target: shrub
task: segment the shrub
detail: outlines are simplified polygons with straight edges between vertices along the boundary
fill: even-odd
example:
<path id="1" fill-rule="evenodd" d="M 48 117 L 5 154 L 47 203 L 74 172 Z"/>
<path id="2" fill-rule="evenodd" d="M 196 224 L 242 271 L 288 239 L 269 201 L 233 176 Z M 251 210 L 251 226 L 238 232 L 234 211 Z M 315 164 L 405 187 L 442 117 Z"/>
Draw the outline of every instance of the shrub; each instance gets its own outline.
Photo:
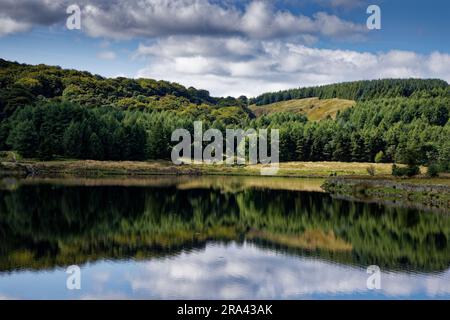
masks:
<path id="1" fill-rule="evenodd" d="M 439 167 L 436 163 L 432 163 L 428 166 L 427 171 L 427 176 L 430 177 L 438 177 L 439 175 Z"/>
<path id="2" fill-rule="evenodd" d="M 16 161 L 21 159 L 20 155 L 18 153 L 11 151 L 0 151 L 0 161 L 11 162 L 16 162 Z"/>
<path id="3" fill-rule="evenodd" d="M 420 168 L 416 165 L 409 165 L 406 167 L 398 167 L 398 166 L 394 164 L 392 167 L 392 175 L 395 176 L 401 177 L 404 176 L 411 177 L 420 174 Z"/>
<path id="4" fill-rule="evenodd" d="M 395 164 L 393 164 L 392 169 L 392 175 L 395 176 L 403 176 L 403 173 L 402 168 L 399 167 Z"/>
<path id="5" fill-rule="evenodd" d="M 407 167 L 407 174 L 405 174 L 409 177 L 410 177 L 420 174 L 420 170 L 419 166 L 415 165 L 411 165 Z"/>
<path id="6" fill-rule="evenodd" d="M 370 176 L 374 176 L 376 171 L 374 166 L 372 165 L 366 168 L 366 169 L 368 173 Z"/>
<path id="7" fill-rule="evenodd" d="M 381 163 L 385 161 L 385 156 L 383 151 L 381 151 L 377 153 L 374 160 L 375 160 L 376 163 Z"/>

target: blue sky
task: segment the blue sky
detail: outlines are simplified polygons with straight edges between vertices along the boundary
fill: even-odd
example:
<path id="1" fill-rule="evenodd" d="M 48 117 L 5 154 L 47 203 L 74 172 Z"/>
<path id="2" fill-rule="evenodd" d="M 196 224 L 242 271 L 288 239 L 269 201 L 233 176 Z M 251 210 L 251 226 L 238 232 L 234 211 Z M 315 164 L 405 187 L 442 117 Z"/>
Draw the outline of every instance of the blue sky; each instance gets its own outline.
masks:
<path id="1" fill-rule="evenodd" d="M 35 0 L 0 0 L 0 58 L 34 64 L 42 63 L 83 70 L 109 77 L 123 76 L 162 79 L 209 90 L 215 95 L 254 95 L 267 91 L 303 86 L 355 80 L 394 77 L 441 78 L 450 82 L 450 2 L 443 0 L 418 1 L 414 0 L 282 0 L 275 1 L 251 0 L 242 1 L 228 0 L 119 0 L 111 1 L 101 0 L 57 1 Z M 66 8 L 75 3 L 81 8 L 81 30 L 68 30 L 65 25 L 67 17 Z M 372 3 L 381 8 L 381 30 L 368 30 L 366 26 L 367 8 Z"/>

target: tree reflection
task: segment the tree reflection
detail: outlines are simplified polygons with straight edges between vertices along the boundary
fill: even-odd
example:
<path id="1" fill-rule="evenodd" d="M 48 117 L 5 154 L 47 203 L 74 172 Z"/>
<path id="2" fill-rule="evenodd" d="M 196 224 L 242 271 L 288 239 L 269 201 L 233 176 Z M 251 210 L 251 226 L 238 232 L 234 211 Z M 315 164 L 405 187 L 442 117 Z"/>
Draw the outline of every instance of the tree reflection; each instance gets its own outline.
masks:
<path id="1" fill-rule="evenodd" d="M 52 268 L 102 259 L 146 259 L 176 254 L 181 251 L 201 248 L 211 241 L 249 241 L 269 250 L 274 250 L 292 255 L 315 256 L 341 263 L 367 266 L 373 263 L 388 269 L 408 269 L 421 272 L 445 270 L 449 265 L 450 219 L 447 215 L 402 208 L 333 199 L 324 193 L 291 191 L 257 187 L 235 188 L 208 185 L 189 188 L 179 188 L 175 185 L 129 186 L 65 186 L 50 184 L 23 185 L 13 190 L 0 190 L 0 271 Z"/>

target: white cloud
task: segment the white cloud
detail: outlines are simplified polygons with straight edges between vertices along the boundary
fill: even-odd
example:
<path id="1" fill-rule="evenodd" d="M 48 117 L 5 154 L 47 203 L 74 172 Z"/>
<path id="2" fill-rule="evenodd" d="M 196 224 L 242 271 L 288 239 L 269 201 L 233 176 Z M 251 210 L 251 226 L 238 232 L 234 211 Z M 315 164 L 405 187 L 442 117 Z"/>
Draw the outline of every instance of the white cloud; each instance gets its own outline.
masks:
<path id="1" fill-rule="evenodd" d="M 233 245 L 208 245 L 204 251 L 184 253 L 170 259 L 156 260 L 143 263 L 137 271 L 126 276 L 135 295 L 174 299 L 200 299 L 206 297 L 212 299 L 291 299 L 315 296 L 341 296 L 357 294 L 379 294 L 386 297 L 395 297 L 406 298 L 418 295 L 431 298 L 437 295 L 448 295 L 450 291 L 449 279 L 450 271 L 448 270 L 439 275 L 433 274 L 412 274 L 401 272 L 381 272 L 381 290 L 373 293 L 367 289 L 366 283 L 368 276 L 365 269 L 332 263 L 312 258 L 302 258 L 273 254 L 252 245 Z"/>
<path id="2" fill-rule="evenodd" d="M 16 21 L 11 18 L 3 16 L 0 16 L 0 37 L 3 36 L 15 33 L 22 32 L 23 32 L 27 30 L 31 27 L 28 23 L 23 23 Z"/>
<path id="3" fill-rule="evenodd" d="M 19 4 L 16 0 L 0 0 L 0 36 L 10 34 L 28 31 L 34 26 L 39 25 L 51 25 L 59 21 L 64 20 L 66 16 L 65 14 L 66 4 L 69 0 L 58 1 L 44 0 L 21 0 Z"/>
<path id="4" fill-rule="evenodd" d="M 112 51 L 102 51 L 97 54 L 97 56 L 98 58 L 104 60 L 112 60 L 116 59 L 116 53 Z"/>
<path id="5" fill-rule="evenodd" d="M 267 39 L 279 37 L 290 37 L 300 35 L 318 35 L 344 37 L 364 34 L 367 30 L 364 26 L 343 20 L 336 16 L 320 12 L 311 17 L 296 15 L 288 11 L 276 10 L 269 2 L 256 0 L 249 3 L 243 11 L 232 5 L 221 5 L 205 0 L 149 0 L 147 1 L 119 1 L 113 6 L 100 6 L 94 2 L 86 6 L 83 13 L 85 30 L 91 35 L 111 38 L 155 37 L 173 35 L 223 35 L 230 36 L 237 35 L 260 39 Z"/>
<path id="6" fill-rule="evenodd" d="M 351 40 L 364 38 L 368 32 L 364 26 L 324 12 L 317 12 L 309 16 L 278 9 L 271 1 L 251 0 L 238 7 L 234 1 L 192 0 L 118 0 L 114 1 L 98 0 L 91 1 L 80 0 L 79 4 L 82 9 L 82 30 L 91 36 L 104 38 L 97 55 L 99 59 L 113 60 L 117 58 L 115 53 L 109 49 L 108 40 L 116 39 L 141 38 L 142 42 L 133 56 L 137 59 L 144 59 L 147 63 L 135 76 L 175 81 L 184 85 L 207 89 L 214 95 L 253 96 L 264 92 L 302 86 L 317 85 L 345 81 L 391 77 L 423 77 L 441 78 L 450 82 L 450 54 L 435 52 L 427 55 L 395 50 L 378 53 L 312 48 L 316 42 L 325 38 Z M 65 7 L 71 1 L 63 0 L 57 3 L 49 0 L 24 0 L 20 7 L 16 6 L 14 0 L 0 0 L 0 36 L 28 30 L 34 25 L 49 25 L 66 20 Z M 361 5 L 365 0 L 311 0 L 327 6 L 349 8 Z"/>
<path id="7" fill-rule="evenodd" d="M 387 52 L 372 53 L 349 50 L 336 50 L 315 48 L 295 42 L 287 42 L 275 40 L 248 40 L 239 37 L 229 38 L 195 37 L 182 36 L 165 38 L 148 45 L 140 45 L 135 55 L 137 57 L 148 57 L 146 67 L 140 70 L 136 76 L 163 79 L 179 82 L 185 85 L 208 89 L 215 95 L 229 95 L 238 96 L 242 94 L 254 96 L 267 91 L 274 91 L 293 87 L 317 85 L 339 82 L 366 79 L 419 77 L 424 78 L 439 78 L 450 81 L 450 55 L 437 52 L 425 55 L 407 51 L 392 50 Z"/>
<path id="8" fill-rule="evenodd" d="M 244 15 L 243 15 L 241 24 L 243 33 L 252 38 L 267 39 L 298 35 L 313 34 L 342 38 L 357 37 L 362 37 L 367 31 L 366 27 L 355 23 L 343 20 L 336 16 L 321 12 L 314 14 L 312 18 L 302 15 L 295 15 L 287 11 L 273 11 L 267 2 L 255 1 L 248 5 Z"/>
<path id="9" fill-rule="evenodd" d="M 78 4 L 82 10 L 82 30 L 91 36 L 118 39 L 129 39 L 138 37 L 149 38 L 161 37 L 173 35 L 202 35 L 243 36 L 260 39 L 269 39 L 277 37 L 290 37 L 312 35 L 344 37 L 353 37 L 363 34 L 367 31 L 365 27 L 329 14 L 320 12 L 310 17 L 277 9 L 268 1 L 257 0 L 249 1 L 245 7 L 239 6 L 231 1 L 195 0 L 119 0 L 115 1 L 99 0 L 88 1 L 80 0 Z M 65 10 L 68 5 L 73 3 L 68 0 L 56 1 L 42 0 L 25 0 L 18 7 L 13 0 L 0 0 L 0 10 L 4 19 L 8 19 L 9 33 L 24 31 L 20 28 L 11 28 L 12 24 L 19 25 L 51 25 L 57 23 L 64 23 L 67 16 Z"/>

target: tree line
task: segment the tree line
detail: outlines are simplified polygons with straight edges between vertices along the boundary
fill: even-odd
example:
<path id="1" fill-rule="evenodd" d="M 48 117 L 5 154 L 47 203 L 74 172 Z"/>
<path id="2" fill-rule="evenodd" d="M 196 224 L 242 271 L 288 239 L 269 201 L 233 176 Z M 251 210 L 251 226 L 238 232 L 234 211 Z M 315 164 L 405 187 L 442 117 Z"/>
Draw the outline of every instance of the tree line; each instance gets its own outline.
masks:
<path id="1" fill-rule="evenodd" d="M 443 171 L 450 171 L 450 128 L 449 117 L 450 101 L 449 97 L 411 99 L 410 98 L 381 99 L 361 102 L 354 107 L 339 113 L 336 120 L 328 119 L 318 122 L 310 122 L 302 123 L 294 122 L 282 124 L 280 131 L 280 158 L 284 161 L 331 161 L 374 162 L 395 162 L 416 165 L 438 164 Z"/>
<path id="2" fill-rule="evenodd" d="M 149 109 L 188 109 L 200 105 L 205 108 L 212 107 L 219 108 L 233 106 L 243 108 L 248 104 L 247 97 L 243 96 L 237 99 L 232 97 L 211 97 L 209 92 L 205 90 L 199 90 L 192 87 L 187 88 L 179 84 L 165 81 L 158 81 L 150 79 L 106 78 L 87 72 L 63 69 L 56 66 L 21 64 L 0 59 L 0 120 L 13 114 L 16 109 L 22 106 L 31 104 L 50 99 L 61 98 L 66 101 L 73 102 L 86 107 L 110 106 L 125 110 L 134 109 L 142 110 Z"/>
<path id="3" fill-rule="evenodd" d="M 0 150 L 16 150 L 25 157 L 44 159 L 63 157 L 80 159 L 118 160 L 170 159 L 171 150 L 175 143 L 171 143 L 171 133 L 178 128 L 185 128 L 193 132 L 193 122 L 201 120 L 207 128 L 216 128 L 225 133 L 225 128 L 272 128 L 280 130 L 280 161 L 342 161 L 365 162 L 394 162 L 415 165 L 433 165 L 440 171 L 450 171 L 450 92 L 447 84 L 440 80 L 387 80 L 347 83 L 320 87 L 325 98 L 346 93 L 359 100 L 354 107 L 338 113 L 336 119 L 328 118 L 318 122 L 310 121 L 303 115 L 288 113 L 275 113 L 256 118 L 246 106 L 246 98 L 213 98 L 199 90 L 190 90 L 193 95 L 183 95 L 184 90 L 179 85 L 147 79 L 106 79 L 83 72 L 44 66 L 26 66 L 0 60 Z M 368 90 L 365 95 L 361 95 L 360 89 L 363 83 Z M 26 82 L 35 83 L 39 89 L 25 86 Z M 368 100 L 356 98 L 355 93 L 361 97 L 372 97 Z"/>
<path id="4" fill-rule="evenodd" d="M 437 79 L 383 79 L 381 80 L 370 80 L 349 82 L 311 87 L 306 87 L 295 89 L 285 90 L 277 92 L 265 93 L 251 100 L 251 104 L 261 105 L 265 105 L 282 101 L 286 101 L 290 100 L 317 97 L 321 99 L 327 99 L 338 98 L 358 101 L 375 99 L 380 98 L 409 97 L 415 94 L 419 94 L 423 92 L 438 92 L 443 89 L 447 91 L 448 87 L 447 82 Z"/>

